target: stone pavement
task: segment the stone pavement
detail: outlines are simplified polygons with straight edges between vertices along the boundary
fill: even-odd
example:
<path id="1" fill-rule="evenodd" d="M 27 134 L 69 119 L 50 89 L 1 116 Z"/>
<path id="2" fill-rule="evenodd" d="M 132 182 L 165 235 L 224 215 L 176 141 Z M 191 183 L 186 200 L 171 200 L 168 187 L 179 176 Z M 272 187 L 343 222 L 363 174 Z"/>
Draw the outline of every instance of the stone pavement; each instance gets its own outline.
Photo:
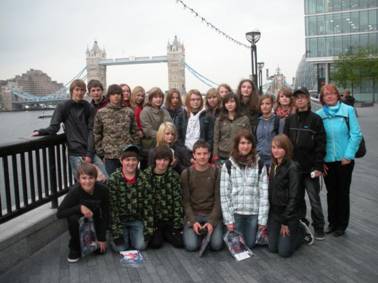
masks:
<path id="1" fill-rule="evenodd" d="M 144 252 L 145 262 L 141 268 L 125 268 L 120 263 L 120 256 L 110 252 L 102 256 L 91 256 L 82 260 L 75 264 L 68 264 L 66 260 L 68 235 L 64 234 L 39 251 L 34 255 L 0 276 L 0 283 L 34 282 L 174 282 L 331 282 L 378 282 L 378 188 L 378 149 L 378 106 L 359 109 L 360 120 L 367 145 L 368 155 L 361 159 L 357 159 L 351 189 L 351 218 L 350 225 L 345 236 L 338 238 L 327 236 L 325 241 L 316 241 L 313 246 L 303 246 L 290 258 L 284 259 L 270 253 L 264 248 L 255 248 L 255 256 L 242 262 L 236 262 L 226 250 L 217 253 L 208 252 L 203 258 L 199 258 L 197 254 L 175 249 L 168 245 L 159 250 L 148 250 Z M 326 214 L 325 187 L 322 192 L 323 205 Z"/>

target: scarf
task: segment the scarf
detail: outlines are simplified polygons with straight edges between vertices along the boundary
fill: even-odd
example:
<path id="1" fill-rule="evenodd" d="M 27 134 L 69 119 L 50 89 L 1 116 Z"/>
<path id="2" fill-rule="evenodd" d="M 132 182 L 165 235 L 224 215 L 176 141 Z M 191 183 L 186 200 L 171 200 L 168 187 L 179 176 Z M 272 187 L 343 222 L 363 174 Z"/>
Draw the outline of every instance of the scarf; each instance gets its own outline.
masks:
<path id="1" fill-rule="evenodd" d="M 277 107 L 275 113 L 279 118 L 284 118 L 288 117 L 291 113 L 292 112 L 292 108 L 286 109 L 281 108 L 283 107 Z"/>
<path id="2" fill-rule="evenodd" d="M 203 110 L 202 110 L 195 114 L 191 113 L 190 114 L 190 118 L 189 116 L 187 127 L 185 139 L 185 145 L 188 149 L 192 151 L 194 143 L 199 140 L 200 136 L 200 124 L 199 117 Z"/>

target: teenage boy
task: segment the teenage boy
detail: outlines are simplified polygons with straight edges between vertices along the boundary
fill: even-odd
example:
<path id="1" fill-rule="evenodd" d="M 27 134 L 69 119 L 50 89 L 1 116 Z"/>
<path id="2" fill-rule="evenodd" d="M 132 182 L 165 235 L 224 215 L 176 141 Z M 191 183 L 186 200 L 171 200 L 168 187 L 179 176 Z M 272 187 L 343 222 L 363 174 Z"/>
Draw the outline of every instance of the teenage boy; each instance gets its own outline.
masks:
<path id="1" fill-rule="evenodd" d="M 223 245 L 223 226 L 221 221 L 220 194 L 219 187 L 220 177 L 220 173 L 218 168 L 210 166 L 209 162 L 210 154 L 209 146 L 205 141 L 199 140 L 193 146 L 193 153 L 194 165 L 184 170 L 181 175 L 181 182 L 183 189 L 183 201 L 185 213 L 184 228 L 183 238 L 185 249 L 189 251 L 195 251 L 199 249 L 201 244 L 201 238 L 207 234 L 210 234 L 210 248 L 215 251 L 222 249 Z"/>
<path id="2" fill-rule="evenodd" d="M 289 116 L 285 123 L 284 132 L 290 139 L 294 147 L 294 154 L 293 159 L 299 163 L 301 172 L 301 184 L 302 188 L 301 193 L 302 197 L 301 201 L 300 210 L 301 218 L 308 223 L 306 219 L 306 205 L 304 197 L 306 191 L 308 195 L 311 207 L 311 216 L 313 223 L 315 234 L 315 239 L 320 240 L 324 240 L 324 225 L 325 225 L 320 196 L 320 185 L 319 178 L 322 174 L 323 170 L 323 161 L 325 156 L 326 136 L 321 117 L 311 111 L 311 104 L 310 95 L 307 88 L 303 87 L 295 90 L 293 94 L 297 111 L 295 114 Z"/>
<path id="3" fill-rule="evenodd" d="M 203 108 L 203 99 L 201 93 L 197 90 L 193 89 L 187 93 L 185 103 L 186 109 L 179 114 L 175 120 L 175 124 L 177 131 L 178 141 L 181 145 L 186 147 L 192 153 L 194 143 L 200 139 L 205 140 L 211 147 L 213 143 L 214 123 L 212 118 L 206 115 L 206 111 Z"/>
<path id="4" fill-rule="evenodd" d="M 78 169 L 77 176 L 78 183 L 73 186 L 62 202 L 57 211 L 57 218 L 67 218 L 68 226 L 70 237 L 69 245 L 70 251 L 67 260 L 71 263 L 77 262 L 80 258 L 81 253 L 79 227 L 79 219 L 82 217 L 88 218 L 93 218 L 98 242 L 99 253 L 104 253 L 106 250 L 106 231 L 108 220 L 109 202 L 107 189 L 103 184 L 96 182 L 97 174 L 97 170 L 92 164 L 82 163 Z"/>
<path id="5" fill-rule="evenodd" d="M 108 101 L 103 94 L 104 89 L 102 84 L 100 81 L 96 80 L 90 80 L 87 85 L 88 93 L 92 99 L 91 102 L 91 104 L 96 108 L 94 109 L 99 110 L 104 107 L 108 104 Z"/>
<path id="6" fill-rule="evenodd" d="M 111 174 L 121 167 L 120 157 L 121 157 L 122 148 L 129 144 L 139 144 L 139 137 L 137 133 L 137 126 L 134 114 L 131 108 L 122 106 L 123 99 L 122 96 L 122 89 L 118 84 L 109 85 L 107 96 L 109 103 L 103 108 L 98 111 L 95 117 L 94 128 L 94 136 L 95 148 L 98 155 L 104 158 L 105 167 L 109 176 Z"/>
<path id="7" fill-rule="evenodd" d="M 69 160 L 73 174 L 76 177 L 77 169 L 81 164 L 82 162 L 93 163 L 99 168 L 106 177 L 108 177 L 103 163 L 99 157 L 95 153 L 94 148 L 93 129 L 94 119 L 96 112 L 95 108 L 88 102 L 83 99 L 86 89 L 85 81 L 79 80 L 74 80 L 70 86 L 70 91 L 71 99 L 58 104 L 54 112 L 50 122 L 50 126 L 46 128 L 37 130 L 33 132 L 32 136 L 53 135 L 59 131 L 61 122 L 62 124 L 63 122 L 67 140 Z"/>
<path id="8" fill-rule="evenodd" d="M 153 215 L 149 215 L 152 209 L 144 209 L 146 197 L 146 192 L 150 190 L 150 184 L 146 180 L 138 168 L 139 160 L 139 149 L 135 144 L 126 146 L 121 155 L 122 168 L 114 172 L 109 178 L 108 185 L 110 196 L 110 207 L 112 223 L 111 230 L 113 241 L 112 245 L 114 250 L 118 252 L 129 249 L 145 250 L 146 246 L 145 237 L 151 236 L 153 229 Z"/>
<path id="9" fill-rule="evenodd" d="M 146 197 L 146 204 L 145 209 L 149 209 L 151 212 L 147 215 L 153 215 L 153 234 L 149 242 L 149 247 L 154 248 L 160 248 L 163 244 L 164 240 L 170 243 L 177 248 L 183 247 L 182 236 L 183 217 L 182 196 L 179 174 L 169 166 L 171 163 L 173 158 L 173 154 L 170 148 L 166 145 L 161 145 L 156 147 L 153 159 L 153 165 L 147 168 L 144 172 L 146 180 L 150 183 L 151 187 Z"/>

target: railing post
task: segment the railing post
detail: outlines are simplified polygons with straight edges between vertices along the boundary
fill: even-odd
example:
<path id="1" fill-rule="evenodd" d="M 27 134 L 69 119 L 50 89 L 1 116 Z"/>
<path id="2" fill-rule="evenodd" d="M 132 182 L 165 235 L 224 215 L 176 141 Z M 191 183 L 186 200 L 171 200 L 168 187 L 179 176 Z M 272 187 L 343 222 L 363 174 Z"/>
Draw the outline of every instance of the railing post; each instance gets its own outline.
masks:
<path id="1" fill-rule="evenodd" d="M 53 208 L 57 208 L 58 206 L 57 186 L 56 174 L 56 170 L 55 161 L 56 160 L 55 156 L 54 145 L 50 145 L 48 148 L 49 162 L 49 172 L 50 180 L 51 200 L 51 207 Z"/>

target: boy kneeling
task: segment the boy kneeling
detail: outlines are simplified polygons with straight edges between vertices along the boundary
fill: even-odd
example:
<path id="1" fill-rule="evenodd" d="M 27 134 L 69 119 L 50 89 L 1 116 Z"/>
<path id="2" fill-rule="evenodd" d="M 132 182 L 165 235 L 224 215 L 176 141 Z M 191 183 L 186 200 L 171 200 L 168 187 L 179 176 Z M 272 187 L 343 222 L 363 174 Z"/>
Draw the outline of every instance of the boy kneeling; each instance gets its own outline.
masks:
<path id="1" fill-rule="evenodd" d="M 70 251 L 67 259 L 69 263 L 77 262 L 80 258 L 81 252 L 79 230 L 79 219 L 83 216 L 88 219 L 93 217 L 97 237 L 98 241 L 99 253 L 104 253 L 106 250 L 106 231 L 108 219 L 108 211 L 109 207 L 108 200 L 108 190 L 103 184 L 96 182 L 97 174 L 96 168 L 91 163 L 82 163 L 77 170 L 77 177 L 78 183 L 71 188 L 58 209 L 57 214 L 57 218 L 67 218 L 70 237 L 69 245 Z"/>
<path id="2" fill-rule="evenodd" d="M 210 166 L 208 162 L 210 157 L 209 145 L 204 141 L 199 140 L 193 145 L 193 157 L 195 161 L 193 166 L 184 170 L 181 175 L 181 181 L 183 189 L 183 200 L 185 212 L 185 218 L 186 224 L 184 227 L 184 232 L 183 239 L 186 250 L 191 251 L 195 251 L 199 249 L 201 244 L 201 237 L 208 233 L 211 234 L 210 243 L 210 248 L 216 251 L 222 249 L 223 245 L 223 226 L 221 221 L 220 193 L 219 191 L 220 179 L 220 173 L 218 168 Z"/>
<path id="3" fill-rule="evenodd" d="M 146 193 L 151 187 L 144 177 L 143 173 L 138 170 L 139 156 L 139 150 L 137 146 L 133 145 L 126 146 L 121 155 L 121 161 L 122 167 L 113 173 L 109 179 L 108 184 L 110 195 L 110 204 L 112 224 L 111 229 L 113 240 L 113 249 L 117 252 L 131 249 L 144 250 L 146 246 L 145 236 L 152 235 L 152 230 L 153 216 L 148 214 L 150 210 L 145 209 Z"/>

